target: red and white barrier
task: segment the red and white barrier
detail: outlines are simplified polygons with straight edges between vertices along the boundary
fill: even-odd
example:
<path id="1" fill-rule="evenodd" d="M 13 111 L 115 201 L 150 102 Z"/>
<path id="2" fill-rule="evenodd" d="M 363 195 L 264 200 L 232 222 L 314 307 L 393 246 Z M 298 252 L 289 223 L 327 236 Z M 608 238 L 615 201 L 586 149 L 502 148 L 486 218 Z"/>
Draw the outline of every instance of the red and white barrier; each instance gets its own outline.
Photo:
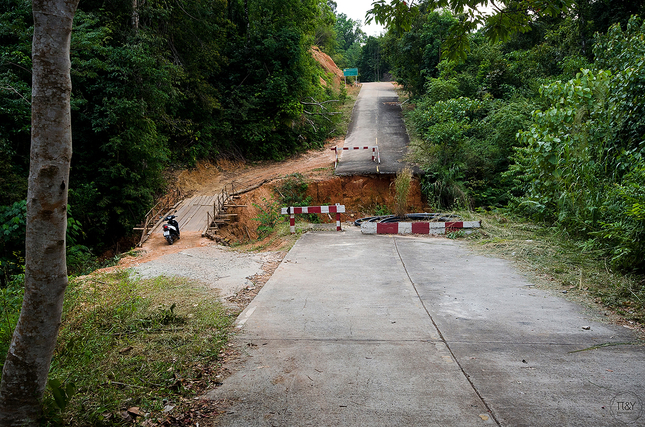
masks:
<path id="1" fill-rule="evenodd" d="M 457 222 L 409 222 L 387 223 L 365 222 L 361 223 L 361 232 L 364 234 L 444 234 L 461 230 L 467 230 L 481 227 L 481 221 L 461 221 Z"/>
<path id="2" fill-rule="evenodd" d="M 334 147 L 330 149 L 335 152 L 335 167 L 337 167 L 339 160 L 339 156 L 338 151 L 341 150 L 345 151 L 356 150 L 372 150 L 372 160 L 373 162 L 377 161 L 379 165 L 381 163 L 380 158 L 380 154 L 378 146 L 356 146 L 352 147 Z"/>
<path id="3" fill-rule="evenodd" d="M 336 205 L 324 206 L 293 207 L 283 208 L 281 210 L 281 214 L 285 215 L 286 214 L 290 214 L 290 228 L 291 234 L 295 234 L 295 214 L 300 214 L 317 213 L 321 214 L 330 213 L 336 213 L 336 221 L 337 231 L 341 231 L 340 214 L 345 212 L 345 206 L 337 204 Z"/>

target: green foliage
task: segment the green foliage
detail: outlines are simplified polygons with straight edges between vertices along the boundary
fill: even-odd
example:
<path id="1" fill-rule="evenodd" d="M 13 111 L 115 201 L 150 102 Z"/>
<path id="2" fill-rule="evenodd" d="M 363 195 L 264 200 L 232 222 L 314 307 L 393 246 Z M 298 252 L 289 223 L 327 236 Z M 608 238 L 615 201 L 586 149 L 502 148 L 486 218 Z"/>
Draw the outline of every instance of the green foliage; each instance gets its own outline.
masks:
<path id="1" fill-rule="evenodd" d="M 94 245 L 116 235 L 120 235 L 135 225 L 153 202 L 154 194 L 162 188 L 161 174 L 169 155 L 166 145 L 168 138 L 160 131 L 160 123 L 172 93 L 171 81 L 175 68 L 156 54 L 162 40 L 143 33 L 117 45 L 112 43 L 112 31 L 101 24 L 97 16 L 79 11 L 76 16 L 72 42 L 74 137 L 74 153 L 70 183 L 70 202 L 91 239 L 87 242 Z"/>
<path id="2" fill-rule="evenodd" d="M 15 275 L 23 272 L 24 258 L 24 247 L 26 224 L 26 200 L 22 200 L 10 206 L 0 206 L 0 287 L 4 287 L 11 281 L 11 277 Z"/>
<path id="3" fill-rule="evenodd" d="M 452 24 L 448 36 L 442 46 L 442 51 L 445 56 L 454 59 L 464 60 L 470 48 L 470 39 L 467 34 L 482 26 L 482 32 L 491 43 L 509 40 L 515 33 L 524 33 L 530 31 L 532 22 L 538 17 L 550 17 L 557 16 L 569 10 L 574 4 L 574 0 L 528 0 L 523 2 L 511 1 L 500 1 L 492 12 L 485 10 L 484 6 L 488 6 L 489 0 L 426 0 L 422 1 L 384 0 L 374 0 L 371 8 L 368 12 L 368 23 L 373 20 L 398 33 L 409 31 L 420 14 L 425 10 L 434 10 L 442 8 L 449 8 L 460 18 Z"/>
<path id="4" fill-rule="evenodd" d="M 13 333 L 19 317 L 24 293 L 24 274 L 11 276 L 11 279 L 0 288 L 0 365 L 3 365 L 12 339 Z"/>
<path id="5" fill-rule="evenodd" d="M 32 27 L 31 2 L 23 0 L 1 0 L 0 5 L 0 206 L 10 205 L 26 198 L 30 143 L 31 93 L 31 47 Z"/>
<path id="6" fill-rule="evenodd" d="M 317 16 L 315 20 L 315 28 L 313 44 L 319 47 L 324 52 L 330 55 L 334 54 L 338 44 L 337 32 L 336 31 L 337 18 L 328 1 L 320 1 L 317 5 Z"/>
<path id="7" fill-rule="evenodd" d="M 374 216 L 382 216 L 391 215 L 392 213 L 388 207 L 387 205 L 382 205 L 376 204 L 374 208 Z"/>
<path id="8" fill-rule="evenodd" d="M 215 364 L 227 340 L 228 329 L 234 317 L 228 315 L 220 303 L 211 298 L 208 290 L 180 279 L 166 279 L 136 280 L 129 277 L 127 272 L 88 277 L 81 280 L 71 280 L 67 290 L 60 333 L 51 368 L 44 403 L 44 425 L 122 425 L 121 410 L 137 405 L 154 420 L 161 419 L 165 405 L 179 406 L 183 400 L 194 396 L 194 383 L 201 382 L 207 387 L 216 381 L 209 368 Z M 9 340 L 6 335 L 3 312 L 0 340 L 0 357 L 4 358 Z M 22 297 L 16 292 L 13 304 L 18 306 Z"/>
<path id="9" fill-rule="evenodd" d="M 466 232 L 462 229 L 460 229 L 460 230 L 448 232 L 446 235 L 447 238 L 454 240 L 459 238 L 463 238 L 466 236 Z"/>
<path id="10" fill-rule="evenodd" d="M 645 251 L 645 188 L 645 162 L 641 159 L 633 162 L 634 170 L 626 174 L 621 183 L 608 187 L 606 196 L 607 200 L 602 207 L 601 212 L 603 218 L 600 222 L 601 230 L 589 234 L 600 239 L 610 255 L 613 264 L 625 269 L 642 268 Z"/>
<path id="11" fill-rule="evenodd" d="M 428 200 L 428 204 L 432 206 L 435 210 L 441 210 L 455 208 L 460 208 L 465 209 L 471 207 L 472 202 L 467 192 L 464 172 L 462 167 L 458 165 L 454 165 L 440 169 L 435 172 L 428 172 L 422 177 L 421 188 Z"/>
<path id="12" fill-rule="evenodd" d="M 535 97 L 541 84 L 561 71 L 554 51 L 549 44 L 541 44 L 530 49 L 509 51 L 502 45 L 491 46 L 480 34 L 474 34 L 469 41 L 472 49 L 464 62 L 445 60 L 420 72 L 427 77 L 419 95 L 413 98 L 414 109 L 406 113 L 406 119 L 417 139 L 413 144 L 413 157 L 427 172 L 421 183 L 430 203 L 442 209 L 454 206 L 500 206 L 508 202 L 513 194 L 519 195 L 522 191 L 503 175 L 509 168 L 513 147 L 517 145 L 516 134 L 530 122 L 532 110 L 538 106 Z M 419 37 L 428 37 L 439 29 L 448 27 L 450 15 L 439 15 L 433 12 L 427 16 L 442 23 L 443 27 L 414 27 L 400 39 L 419 31 Z M 400 62 L 405 64 L 408 56 L 407 50 L 397 49 L 392 53 L 400 54 Z"/>
<path id="13" fill-rule="evenodd" d="M 359 71 L 359 76 L 361 81 L 366 82 L 380 81 L 384 74 L 389 71 L 390 67 L 386 53 L 383 39 L 369 36 L 362 47 L 361 54 L 357 64 Z"/>
<path id="14" fill-rule="evenodd" d="M 49 393 L 43 404 L 43 421 L 49 425 L 62 426 L 64 425 L 62 416 L 69 402 L 77 390 L 73 383 L 62 384 L 59 379 L 49 379 L 47 383 Z"/>
<path id="15" fill-rule="evenodd" d="M 430 78 L 426 81 L 425 87 L 424 102 L 432 104 L 442 101 L 447 101 L 454 98 L 458 98 L 461 96 L 461 92 L 459 88 L 459 82 L 454 78 L 450 79 Z"/>
<path id="16" fill-rule="evenodd" d="M 442 59 L 441 50 L 442 44 L 445 40 L 449 30 L 456 20 L 450 12 L 446 11 L 437 12 L 430 9 L 421 9 L 420 13 L 412 24 L 410 30 L 397 37 L 392 33 L 388 34 L 384 41 L 389 64 L 391 64 L 391 71 L 396 77 L 398 83 L 402 84 L 404 88 L 414 96 L 418 96 L 424 93 L 424 87 L 427 80 L 439 76 L 437 66 Z"/>
<path id="17" fill-rule="evenodd" d="M 274 189 L 279 196 L 279 204 L 283 207 L 289 207 L 310 206 L 313 202 L 312 197 L 307 195 L 308 184 L 305 177 L 299 173 L 294 173 L 284 178 Z M 309 223 L 320 223 L 320 216 L 317 214 L 306 214 L 298 216 L 305 218 Z"/>
<path id="18" fill-rule="evenodd" d="M 275 191 L 280 195 L 279 202 L 282 206 L 288 207 L 293 206 L 309 206 L 312 202 L 312 198 L 306 195 L 308 184 L 305 177 L 299 173 L 294 173 L 286 177 L 275 187 Z"/>
<path id="19" fill-rule="evenodd" d="M 266 237 L 267 235 L 271 233 L 277 224 L 282 218 L 280 204 L 276 201 L 272 199 L 267 200 L 266 198 L 262 198 L 262 203 L 260 204 L 253 203 L 253 206 L 259 210 L 258 216 L 252 219 L 259 222 L 259 224 L 256 230 L 260 238 Z"/>
<path id="20" fill-rule="evenodd" d="M 336 34 L 337 48 L 333 58 L 339 68 L 356 68 L 361 51 L 361 43 L 366 38 L 366 34 L 361 29 L 360 22 L 347 17 L 345 14 L 342 13 L 337 15 L 334 29 Z"/>
<path id="21" fill-rule="evenodd" d="M 598 37 L 594 49 L 596 60 L 595 67 L 612 73 L 611 85 L 607 98 L 612 121 L 610 125 L 614 128 L 616 145 L 625 150 L 625 155 L 643 153 L 643 143 L 645 132 L 645 104 L 643 100 L 645 96 L 645 64 L 643 60 L 645 53 L 645 24 L 641 19 L 634 17 L 628 23 L 624 32 L 619 25 L 612 26 L 606 35 Z"/>
<path id="22" fill-rule="evenodd" d="M 488 105 L 480 101 L 461 97 L 433 103 L 431 99 L 424 99 L 408 114 L 408 118 L 420 140 L 413 144 L 414 159 L 425 169 L 426 173 L 422 181 L 422 188 L 429 199 L 429 203 L 439 208 L 447 208 L 456 205 L 465 207 L 471 205 L 466 188 L 466 178 L 470 164 L 483 154 L 472 152 L 475 142 L 472 121 L 484 115 Z"/>
<path id="23" fill-rule="evenodd" d="M 407 202 L 412 180 L 412 171 L 407 167 L 398 173 L 394 182 L 395 192 L 395 207 L 394 212 L 398 217 L 403 218 L 408 212 L 408 206 Z"/>
<path id="24" fill-rule="evenodd" d="M 485 118 L 478 123 L 476 136 L 472 141 L 471 154 L 468 158 L 469 172 L 468 192 L 477 206 L 499 206 L 508 203 L 513 192 L 518 193 L 512 182 L 505 178 L 504 174 L 510 166 L 514 147 L 518 145 L 516 138 L 517 131 L 526 127 L 530 120 L 535 104 L 522 98 L 507 102 L 495 102 Z"/>
<path id="25" fill-rule="evenodd" d="M 604 36 L 600 36 L 594 50 L 597 56 L 596 71 L 584 70 L 573 79 L 565 83 L 558 82 L 543 87 L 542 94 L 549 106 L 545 111 L 537 110 L 533 116 L 533 126 L 517 135 L 527 146 L 517 150 L 513 172 L 518 182 L 526 192 L 525 197 L 518 200 L 518 208 L 539 218 L 552 221 L 589 240 L 591 244 L 606 250 L 615 266 L 630 269 L 642 269 L 645 249 L 641 242 L 645 227 L 642 214 L 643 196 L 643 171 L 645 148 L 645 128 L 643 120 L 645 77 L 645 65 L 642 60 L 645 49 L 643 38 L 645 30 L 638 19 L 632 18 L 624 33 L 617 24 Z"/>
<path id="26" fill-rule="evenodd" d="M 313 97 L 318 103 L 336 99 L 329 85 L 322 87 L 319 82 L 327 77 L 324 71 L 315 62 L 310 53 L 319 2 L 314 0 L 281 2 L 267 0 L 249 4 L 249 26 L 245 37 L 239 38 L 232 43 L 238 47 L 230 53 L 227 80 L 233 84 L 225 90 L 225 102 L 218 118 L 229 126 L 220 130 L 222 139 L 230 143 L 230 149 L 251 158 L 266 158 L 281 159 L 289 154 L 302 149 L 320 146 L 325 138 L 334 132 L 338 118 L 333 115 L 306 114 L 302 102 L 310 102 Z"/>
<path id="27" fill-rule="evenodd" d="M 533 124 L 529 130 L 518 132 L 518 138 L 527 147 L 518 149 L 517 166 L 512 169 L 519 172 L 526 183 L 526 205 L 543 218 L 559 218 L 565 223 L 575 218 L 585 219 L 578 226 L 582 226 L 582 231 L 595 227 L 602 202 L 600 198 L 590 199 L 588 193 L 599 195 L 603 193 L 604 182 L 598 179 L 598 173 L 603 173 L 612 164 L 612 158 L 605 152 L 604 141 L 607 130 L 601 127 L 604 114 L 605 101 L 610 77 L 609 73 L 602 71 L 595 74 L 585 69 L 577 78 L 565 83 L 555 83 L 543 87 L 542 94 L 551 104 L 551 108 L 545 111 L 537 110 L 533 113 Z"/>

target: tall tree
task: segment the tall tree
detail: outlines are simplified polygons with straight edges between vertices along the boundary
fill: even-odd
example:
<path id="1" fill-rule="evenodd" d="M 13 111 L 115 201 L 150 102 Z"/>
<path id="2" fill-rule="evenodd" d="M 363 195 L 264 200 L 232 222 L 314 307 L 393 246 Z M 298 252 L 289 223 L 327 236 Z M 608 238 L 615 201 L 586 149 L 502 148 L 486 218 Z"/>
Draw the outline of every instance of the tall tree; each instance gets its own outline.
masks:
<path id="1" fill-rule="evenodd" d="M 33 0 L 34 31 L 32 53 L 33 64 L 32 91 L 32 134 L 27 212 L 25 282 L 25 293 L 21 313 L 4 366 L 0 390 L 0 426 L 37 425 L 42 410 L 41 403 L 60 324 L 64 294 L 68 282 L 65 255 L 69 173 L 72 150 L 70 101 L 71 88 L 70 69 L 70 44 L 73 19 L 79 0 Z"/>
<path id="2" fill-rule="evenodd" d="M 384 74 L 390 71 L 390 66 L 387 61 L 387 57 L 383 48 L 383 37 L 378 37 L 369 36 L 366 41 L 361 50 L 361 56 L 357 64 L 359 69 L 361 81 L 369 82 L 374 81 L 380 81 Z"/>
<path id="3" fill-rule="evenodd" d="M 411 26 L 410 30 L 400 35 L 393 31 L 389 32 L 384 41 L 388 59 L 392 67 L 392 72 L 396 77 L 397 81 L 409 92 L 414 96 L 421 95 L 424 91 L 426 82 L 428 78 L 438 77 L 439 71 L 437 67 L 441 59 L 441 51 L 442 43 L 447 37 L 451 27 L 456 21 L 452 14 L 448 10 L 438 11 L 423 9 Z"/>
<path id="4" fill-rule="evenodd" d="M 531 30 L 531 24 L 536 18 L 546 16 L 555 16 L 569 10 L 574 5 L 574 0 L 412 0 L 373 0 L 371 9 L 367 13 L 367 24 L 373 20 L 396 31 L 408 31 L 423 7 L 432 10 L 439 8 L 449 8 L 460 18 L 451 28 L 449 36 L 442 45 L 442 52 L 450 58 L 465 58 L 466 53 L 469 49 L 469 42 L 468 33 L 480 27 L 487 38 L 492 42 L 509 39 L 511 35 L 520 32 L 526 32 Z"/>
<path id="5" fill-rule="evenodd" d="M 361 29 L 361 22 L 349 18 L 345 13 L 339 13 L 336 18 L 335 30 L 337 34 L 338 47 L 345 52 L 353 46 L 356 43 L 363 41 L 366 35 Z"/>

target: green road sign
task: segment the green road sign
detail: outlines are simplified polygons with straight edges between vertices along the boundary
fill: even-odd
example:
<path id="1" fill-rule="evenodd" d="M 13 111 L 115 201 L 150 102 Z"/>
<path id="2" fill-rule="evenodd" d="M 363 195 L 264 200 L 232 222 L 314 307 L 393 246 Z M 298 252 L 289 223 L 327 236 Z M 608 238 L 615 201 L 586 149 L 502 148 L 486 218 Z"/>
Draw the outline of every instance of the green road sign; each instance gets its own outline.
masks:
<path id="1" fill-rule="evenodd" d="M 349 68 L 343 70 L 343 73 L 345 77 L 352 76 L 358 76 L 358 69 L 356 68 Z"/>

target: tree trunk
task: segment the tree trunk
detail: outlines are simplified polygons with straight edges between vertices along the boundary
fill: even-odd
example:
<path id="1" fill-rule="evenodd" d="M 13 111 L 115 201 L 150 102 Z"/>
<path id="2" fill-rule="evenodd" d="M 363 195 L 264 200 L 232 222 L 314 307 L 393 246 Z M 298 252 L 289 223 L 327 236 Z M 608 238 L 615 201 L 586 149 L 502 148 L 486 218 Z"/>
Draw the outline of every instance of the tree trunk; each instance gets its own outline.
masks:
<path id="1" fill-rule="evenodd" d="M 34 32 L 32 50 L 33 56 L 31 153 L 27 207 L 26 253 L 25 266 L 25 294 L 21 312 L 3 370 L 0 388 L 0 426 L 36 425 L 42 411 L 42 400 L 61 319 L 64 294 L 67 285 L 66 252 L 67 198 L 69 171 L 72 152 L 70 105 L 71 86 L 69 53 L 72 23 L 78 0 L 33 0 Z"/>
<path id="2" fill-rule="evenodd" d="M 139 25 L 138 3 L 138 1 L 136 0 L 132 0 L 132 26 L 133 30 L 138 31 Z"/>

